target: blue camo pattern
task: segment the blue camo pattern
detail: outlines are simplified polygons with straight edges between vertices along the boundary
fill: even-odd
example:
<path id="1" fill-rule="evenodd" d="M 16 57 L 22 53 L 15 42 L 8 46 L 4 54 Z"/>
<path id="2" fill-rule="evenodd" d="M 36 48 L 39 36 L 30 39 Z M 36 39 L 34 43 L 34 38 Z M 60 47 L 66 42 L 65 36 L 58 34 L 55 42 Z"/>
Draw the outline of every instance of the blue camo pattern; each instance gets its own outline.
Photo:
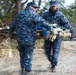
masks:
<path id="1" fill-rule="evenodd" d="M 73 28 L 70 24 L 68 20 L 64 14 L 57 9 L 56 13 L 54 14 L 52 14 L 50 10 L 44 13 L 42 16 L 46 21 L 52 24 L 56 23 L 57 24 L 60 26 L 70 30 L 71 33 L 74 33 L 74 29 Z"/>
<path id="2" fill-rule="evenodd" d="M 31 71 L 32 64 L 32 60 L 33 54 L 34 46 L 30 45 L 32 46 L 28 45 L 23 45 L 19 44 L 18 48 L 20 57 L 20 61 L 21 67 L 22 69 L 24 67 L 26 71 Z"/>
<path id="3" fill-rule="evenodd" d="M 43 19 L 41 18 L 43 17 L 41 17 L 29 7 L 27 6 L 26 8 L 16 15 L 16 16 L 10 28 L 9 33 L 11 34 L 15 29 L 18 43 L 18 48 L 20 56 L 20 60 L 21 68 L 24 67 L 26 71 L 31 71 L 32 61 L 33 52 L 34 48 L 34 44 L 36 39 L 36 25 L 42 25 L 43 26 L 50 31 L 54 30 L 53 29 L 53 28 L 50 24 L 46 23 L 47 22 Z"/>
<path id="4" fill-rule="evenodd" d="M 52 14 L 50 10 L 46 11 L 42 16 L 48 23 L 54 24 L 55 23 L 62 27 L 63 27 L 70 30 L 71 33 L 74 33 L 75 32 L 73 28 L 70 24 L 68 20 L 62 12 L 60 12 L 57 8 L 57 12 L 56 10 L 55 14 Z M 60 47 L 62 39 L 61 37 L 57 37 L 54 42 L 50 42 L 49 40 L 45 40 L 45 49 L 48 60 L 50 61 L 52 65 L 57 65 L 58 61 L 58 57 L 60 49 Z"/>
<path id="5" fill-rule="evenodd" d="M 17 35 L 17 39 L 18 43 L 25 44 L 25 43 L 29 45 L 33 45 L 35 41 L 36 37 L 36 25 L 41 25 L 45 27 L 47 29 L 51 31 L 53 30 L 53 27 L 47 23 L 46 22 L 43 18 L 42 20 L 42 17 L 41 17 L 35 12 L 30 8 L 28 7 L 26 7 L 26 9 L 21 11 L 18 15 L 17 13 L 17 15 L 14 20 L 14 21 L 11 26 L 10 29 L 10 33 L 14 31 L 15 30 Z"/>

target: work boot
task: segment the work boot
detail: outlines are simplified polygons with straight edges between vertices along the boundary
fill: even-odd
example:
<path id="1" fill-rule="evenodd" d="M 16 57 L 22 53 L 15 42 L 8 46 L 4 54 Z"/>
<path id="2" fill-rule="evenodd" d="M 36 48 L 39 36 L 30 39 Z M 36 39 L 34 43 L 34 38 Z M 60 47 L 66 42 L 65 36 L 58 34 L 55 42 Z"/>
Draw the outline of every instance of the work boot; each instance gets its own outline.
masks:
<path id="1" fill-rule="evenodd" d="M 55 67 L 55 65 L 52 65 L 51 67 L 51 71 L 54 72 L 56 72 Z"/>
<path id="2" fill-rule="evenodd" d="M 25 68 L 22 68 L 21 70 L 21 74 L 19 75 L 25 75 Z"/>
<path id="3" fill-rule="evenodd" d="M 30 72 L 25 71 L 25 75 L 30 75 Z"/>

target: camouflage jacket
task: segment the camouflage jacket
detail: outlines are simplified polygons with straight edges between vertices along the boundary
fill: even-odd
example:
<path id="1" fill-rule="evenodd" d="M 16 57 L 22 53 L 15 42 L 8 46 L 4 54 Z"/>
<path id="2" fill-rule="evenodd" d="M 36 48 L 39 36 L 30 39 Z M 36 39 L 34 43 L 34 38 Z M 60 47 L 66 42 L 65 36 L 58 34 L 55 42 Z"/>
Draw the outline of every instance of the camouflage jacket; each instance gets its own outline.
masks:
<path id="1" fill-rule="evenodd" d="M 70 30 L 71 33 L 74 33 L 75 32 L 73 28 L 70 24 L 68 20 L 64 14 L 57 9 L 58 10 L 54 13 L 53 13 L 49 10 L 45 12 L 42 16 L 46 21 L 52 24 L 56 23 L 57 24 L 60 26 Z"/>
<path id="2" fill-rule="evenodd" d="M 26 7 L 26 8 L 16 15 L 16 16 L 10 28 L 9 34 L 10 33 L 11 33 L 15 30 L 16 31 L 17 39 L 18 43 L 20 44 L 24 44 L 33 45 L 35 41 L 36 37 L 36 25 L 41 25 L 45 27 L 47 29 L 51 31 L 53 30 L 53 27 L 49 24 L 41 17 L 29 7 Z"/>

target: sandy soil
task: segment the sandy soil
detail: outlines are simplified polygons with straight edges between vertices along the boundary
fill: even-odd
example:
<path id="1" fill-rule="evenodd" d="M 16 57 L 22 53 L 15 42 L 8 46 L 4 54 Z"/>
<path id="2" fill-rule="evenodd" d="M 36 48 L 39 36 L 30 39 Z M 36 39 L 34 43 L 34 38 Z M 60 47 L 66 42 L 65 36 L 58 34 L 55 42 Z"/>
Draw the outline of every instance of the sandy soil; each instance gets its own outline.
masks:
<path id="1" fill-rule="evenodd" d="M 46 57 L 44 53 L 44 49 L 39 49 L 41 48 L 37 49 L 37 47 L 34 51 L 33 61 L 32 70 L 32 71 L 30 75 L 76 75 L 76 41 L 64 41 L 66 42 L 62 42 L 62 44 L 59 57 L 59 62 L 57 67 L 56 68 L 56 72 L 54 73 L 51 72 L 50 67 L 51 66 Z M 14 56 L 12 57 L 14 58 L 0 58 L 0 75 L 19 75 L 20 73 L 20 68 L 19 64 L 20 66 L 19 61 L 18 51 L 16 51 Z"/>

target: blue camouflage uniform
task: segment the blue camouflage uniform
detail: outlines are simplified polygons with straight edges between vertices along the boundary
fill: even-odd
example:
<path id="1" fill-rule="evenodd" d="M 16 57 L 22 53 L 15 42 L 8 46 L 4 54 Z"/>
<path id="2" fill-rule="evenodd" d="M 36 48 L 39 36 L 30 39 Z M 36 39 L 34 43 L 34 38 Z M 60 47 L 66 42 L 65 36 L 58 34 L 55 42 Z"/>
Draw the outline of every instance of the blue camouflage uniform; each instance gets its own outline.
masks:
<path id="1" fill-rule="evenodd" d="M 74 30 L 70 24 L 68 20 L 62 12 L 61 12 L 57 9 L 54 14 L 51 12 L 51 10 L 46 11 L 43 15 L 42 17 L 48 22 L 52 24 L 58 24 L 60 26 L 70 30 L 71 33 L 74 33 Z M 48 60 L 51 62 L 51 65 L 55 65 L 56 66 L 58 62 L 58 57 L 60 49 L 60 47 L 62 39 L 61 37 L 57 37 L 54 42 L 52 42 L 48 40 L 45 39 L 45 49 Z"/>
<path id="2" fill-rule="evenodd" d="M 17 14 L 10 28 L 10 33 L 12 33 L 15 29 L 16 32 L 18 45 L 18 49 L 20 54 L 20 59 L 21 67 L 25 67 L 26 72 L 27 71 L 31 71 L 32 62 L 32 58 L 33 54 L 34 46 L 36 38 L 36 25 L 41 25 L 45 27 L 47 29 L 51 31 L 53 30 L 53 27 L 51 26 L 47 23 L 46 22 L 43 18 L 42 20 L 42 16 L 41 18 L 36 12 L 33 12 L 35 11 L 28 6 L 30 5 L 27 5 L 27 7 L 19 13 Z"/>

